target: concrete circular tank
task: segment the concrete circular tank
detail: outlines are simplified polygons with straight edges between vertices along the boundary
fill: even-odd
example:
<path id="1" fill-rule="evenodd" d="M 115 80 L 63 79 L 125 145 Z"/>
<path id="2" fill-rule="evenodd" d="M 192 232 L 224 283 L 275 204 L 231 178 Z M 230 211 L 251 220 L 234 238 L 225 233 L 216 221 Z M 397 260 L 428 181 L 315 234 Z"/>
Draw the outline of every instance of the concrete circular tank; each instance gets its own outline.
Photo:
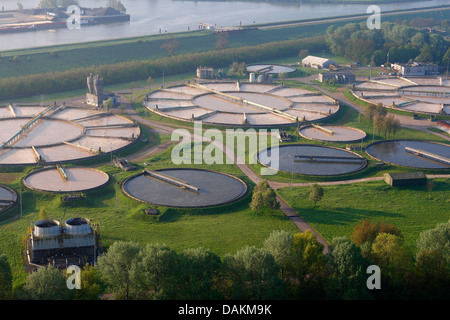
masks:
<path id="1" fill-rule="evenodd" d="M 296 71 L 296 68 L 289 66 L 285 65 L 271 64 L 255 64 L 253 65 L 249 65 L 246 67 L 248 72 L 261 73 L 274 74 L 287 73 L 291 73 Z"/>
<path id="2" fill-rule="evenodd" d="M 85 218 L 75 217 L 77 218 L 71 218 L 66 220 L 65 223 L 65 233 L 71 235 L 83 235 L 90 234 L 92 231 L 89 220 Z"/>
<path id="3" fill-rule="evenodd" d="M 271 148 L 260 151 L 257 156 L 260 163 L 264 165 L 280 171 L 305 175 L 328 176 L 340 175 L 352 173 L 361 170 L 367 166 L 367 159 L 353 152 L 337 148 L 306 144 L 293 144 L 291 145 L 282 145 L 275 148 Z M 267 159 L 274 158 L 278 153 L 278 169 L 274 163 L 269 163 Z M 269 151 L 272 157 L 267 156 Z"/>
<path id="4" fill-rule="evenodd" d="M 387 140 L 372 143 L 366 147 L 366 153 L 370 156 L 381 161 L 397 165 L 423 169 L 450 169 L 450 145 L 435 142 L 416 140 Z"/>
<path id="5" fill-rule="evenodd" d="M 360 129 L 342 126 L 335 126 L 329 125 L 321 126 L 309 125 L 299 129 L 299 134 L 305 138 L 318 141 L 335 142 L 340 143 L 344 143 L 359 142 L 366 137 L 366 133 Z"/>
<path id="6" fill-rule="evenodd" d="M 23 184 L 30 189 L 44 192 L 59 193 L 84 192 L 99 188 L 108 183 L 110 177 L 104 172 L 96 169 L 81 167 L 61 167 L 48 167 L 34 171 L 24 177 Z"/>
<path id="7" fill-rule="evenodd" d="M 0 185 L 0 213 L 5 211 L 11 208 L 17 201 L 17 197 L 18 199 L 17 193 L 12 189 L 6 186 Z"/>
<path id="8" fill-rule="evenodd" d="M 44 219 L 46 220 L 40 220 L 35 223 L 34 234 L 35 237 L 53 237 L 57 236 L 60 232 L 60 224 L 58 221 L 49 219 Z"/>
<path id="9" fill-rule="evenodd" d="M 318 122 L 331 117 L 339 111 L 339 103 L 335 100 L 314 89 L 297 88 L 274 84 L 222 81 L 218 82 L 189 83 L 157 90 L 147 95 L 143 103 L 148 110 L 161 116 L 183 121 L 200 121 L 206 124 L 226 126 L 274 127 L 295 125 L 302 121 Z"/>
<path id="10" fill-rule="evenodd" d="M 132 121 L 121 116 L 88 108 L 78 108 L 67 106 L 63 102 L 62 106 L 55 104 L 50 106 L 30 104 L 23 105 L 11 104 L 0 106 L 0 166 L 33 165 L 42 164 L 65 163 L 95 157 L 111 152 L 117 152 L 135 142 L 140 137 L 140 128 Z"/>
<path id="11" fill-rule="evenodd" d="M 236 201 L 242 197 L 247 193 L 247 187 L 246 183 L 234 176 L 219 172 L 201 169 L 181 168 L 172 168 L 153 171 L 146 170 L 139 174 L 125 180 L 122 186 L 122 192 L 129 197 L 141 202 L 169 207 L 191 208 L 208 207 L 226 204 Z"/>

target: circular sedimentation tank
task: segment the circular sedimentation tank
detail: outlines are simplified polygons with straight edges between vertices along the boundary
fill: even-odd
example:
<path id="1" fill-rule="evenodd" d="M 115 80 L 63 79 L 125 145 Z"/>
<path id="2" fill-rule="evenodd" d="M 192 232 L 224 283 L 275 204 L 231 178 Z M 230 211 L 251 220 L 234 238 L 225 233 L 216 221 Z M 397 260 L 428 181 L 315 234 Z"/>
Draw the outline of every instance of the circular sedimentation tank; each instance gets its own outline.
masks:
<path id="1" fill-rule="evenodd" d="M 372 80 L 358 83 L 354 86 L 353 91 L 357 97 L 373 104 L 381 104 L 386 107 L 412 112 L 431 114 L 450 114 L 450 82 L 440 77 L 413 77 L 409 78 L 401 77 L 389 77 L 385 76 L 376 78 Z"/>
<path id="2" fill-rule="evenodd" d="M 370 156 L 384 162 L 402 166 L 424 169 L 450 169 L 450 145 L 441 143 L 417 140 L 385 140 L 387 141 L 374 142 L 366 147 L 366 153 Z"/>
<path id="3" fill-rule="evenodd" d="M 296 71 L 296 68 L 289 66 L 285 65 L 271 64 L 254 64 L 252 65 L 248 65 L 246 68 L 248 72 L 259 73 L 275 74 L 286 73 L 291 73 Z"/>
<path id="4" fill-rule="evenodd" d="M 258 153 L 257 157 L 260 163 L 273 169 L 296 174 L 320 176 L 330 176 L 348 174 L 361 170 L 367 166 L 367 159 L 353 152 L 338 148 L 304 144 L 294 144 L 292 145 L 284 145 L 274 148 L 265 149 Z M 271 159 L 266 156 L 270 153 L 272 159 L 274 158 L 278 151 L 278 169 L 273 163 L 269 163 L 266 159 Z"/>
<path id="5" fill-rule="evenodd" d="M 162 116 L 182 121 L 200 121 L 207 124 L 226 126 L 251 127 L 291 126 L 303 121 L 309 121 L 314 122 L 331 117 L 339 111 L 339 102 L 318 92 L 302 88 L 287 87 L 282 85 L 259 83 L 228 82 L 187 83 L 182 85 L 161 89 L 148 94 L 143 103 L 146 108 L 152 112 Z"/>
<path id="6" fill-rule="evenodd" d="M 3 212 L 11 208 L 17 201 L 17 197 L 18 199 L 17 193 L 12 189 L 8 187 L 1 185 L 0 186 L 0 212 Z"/>
<path id="7" fill-rule="evenodd" d="M 140 137 L 140 128 L 131 120 L 107 112 L 103 112 L 92 109 L 78 108 L 61 105 L 46 106 L 40 105 L 23 105 L 9 104 L 5 106 L 0 106 L 0 166 L 27 165 L 65 163 L 94 157 L 111 152 L 116 152 L 135 142 Z"/>
<path id="8" fill-rule="evenodd" d="M 309 125 L 299 129 L 299 134 L 303 137 L 310 140 L 331 142 L 344 143 L 359 142 L 366 137 L 366 133 L 359 129 L 350 127 L 342 126 L 334 126 L 330 125 L 320 126 Z"/>
<path id="9" fill-rule="evenodd" d="M 226 204 L 236 201 L 241 198 L 246 194 L 248 189 L 246 183 L 234 176 L 219 172 L 201 169 L 179 168 L 173 168 L 153 171 L 145 170 L 141 173 L 126 179 L 122 185 L 122 192 L 129 197 L 141 202 L 168 207 L 193 208 L 209 207 Z"/>
<path id="10" fill-rule="evenodd" d="M 110 177 L 104 172 L 96 169 L 80 167 L 47 167 L 33 172 L 24 177 L 23 184 L 30 189 L 38 191 L 56 193 L 61 193 L 84 192 L 96 189 L 101 187 L 108 183 Z"/>

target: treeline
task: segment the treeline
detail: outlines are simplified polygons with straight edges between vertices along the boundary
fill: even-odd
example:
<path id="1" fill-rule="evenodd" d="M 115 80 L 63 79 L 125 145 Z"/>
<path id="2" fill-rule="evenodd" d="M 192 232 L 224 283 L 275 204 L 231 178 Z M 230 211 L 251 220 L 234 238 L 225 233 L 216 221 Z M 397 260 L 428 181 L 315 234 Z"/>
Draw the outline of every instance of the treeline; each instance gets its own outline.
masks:
<path id="1" fill-rule="evenodd" d="M 128 82 L 138 80 L 145 80 L 150 77 L 154 78 L 162 76 L 164 70 L 165 75 L 181 74 L 190 72 L 194 73 L 198 65 L 207 65 L 215 68 L 227 66 L 236 61 L 256 62 L 263 60 L 294 56 L 303 48 L 313 52 L 320 51 L 326 47 L 324 36 L 315 37 L 278 42 L 274 42 L 253 46 L 215 50 L 205 52 L 170 56 L 158 59 L 143 61 L 129 61 L 113 64 L 72 69 L 65 71 L 58 71 L 49 73 L 5 78 L 0 80 L 0 100 L 11 100 L 17 98 L 86 88 L 86 78 L 89 73 L 99 73 L 104 79 L 104 85 Z"/>
<path id="2" fill-rule="evenodd" d="M 98 299 L 100 293 L 112 293 L 115 299 L 205 300 L 210 299 L 249 299 L 254 300 L 277 299 L 338 299 L 342 300 L 377 299 L 449 299 L 450 271 L 450 220 L 420 234 L 416 243 L 417 251 L 413 255 L 404 244 L 401 230 L 393 225 L 385 223 L 375 223 L 365 220 L 355 226 L 351 238 L 337 237 L 332 240 L 327 253 L 323 253 L 324 248 L 311 231 L 293 234 L 285 231 L 273 231 L 260 247 L 246 246 L 234 253 L 221 258 L 206 248 L 191 248 L 178 253 L 163 244 L 140 245 L 133 242 L 117 241 L 99 258 L 95 266 L 86 266 L 81 273 L 81 290 L 68 290 L 66 276 L 53 267 L 42 268 L 27 276 L 26 283 L 12 294 L 10 282 L 12 278 L 5 255 L 0 255 L 0 298 L 29 299 Z M 379 267 L 379 274 L 372 272 Z"/>
<path id="3" fill-rule="evenodd" d="M 446 65 L 448 56 L 450 58 L 450 45 L 440 34 L 430 33 L 424 30 L 409 26 L 406 22 L 401 24 L 390 22 L 385 22 L 381 24 L 381 29 L 368 29 L 365 23 L 350 23 L 340 27 L 331 26 L 327 29 L 326 36 L 326 41 L 332 53 L 338 55 L 343 56 L 354 61 L 358 61 L 365 65 L 371 63 L 371 59 L 373 55 L 375 65 L 380 65 L 388 61 L 392 63 L 398 62 L 405 63 L 411 60 L 421 62 L 432 62 L 441 65 Z M 413 25 L 421 23 L 419 21 L 415 21 Z"/>

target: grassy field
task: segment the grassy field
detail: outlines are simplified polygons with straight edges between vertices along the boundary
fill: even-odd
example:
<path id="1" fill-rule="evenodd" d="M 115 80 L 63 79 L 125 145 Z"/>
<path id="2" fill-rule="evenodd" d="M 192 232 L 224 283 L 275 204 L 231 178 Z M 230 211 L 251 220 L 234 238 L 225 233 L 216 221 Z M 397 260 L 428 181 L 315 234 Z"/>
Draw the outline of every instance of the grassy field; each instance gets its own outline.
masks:
<path id="1" fill-rule="evenodd" d="M 153 35 L 101 41 L 60 45 L 25 49 L 4 51 L 0 52 L 0 77 L 18 76 L 32 74 L 67 70 L 75 68 L 95 66 L 133 60 L 149 60 L 164 57 L 168 53 L 160 47 L 170 38 L 175 38 L 178 42 L 177 55 L 214 50 L 217 38 L 214 32 L 208 30 L 157 35 Z M 231 34 L 228 39 L 228 47 L 234 47 L 249 46 L 272 42 L 310 37 L 324 34 L 330 25 L 341 26 L 351 22 L 360 22 L 366 19 L 359 19 L 330 22 L 323 22 L 298 26 L 289 26 L 250 30 L 243 33 Z M 384 16 L 382 21 L 393 21 L 399 19 L 410 20 L 416 17 L 428 18 L 432 17 L 436 20 L 446 19 L 450 18 L 450 9 L 446 8 L 436 12 L 412 13 L 406 13 L 395 16 Z M 17 55 L 17 60 L 13 59 Z"/>
<path id="2" fill-rule="evenodd" d="M 143 209 L 151 207 L 128 198 L 119 191 L 116 182 L 121 181 L 146 167 L 142 164 L 146 161 L 151 169 L 174 167 L 170 157 L 171 149 L 138 163 L 138 171 L 124 172 L 108 164 L 98 167 L 110 175 L 111 181 L 108 185 L 100 190 L 86 193 L 86 200 L 80 201 L 73 206 L 62 203 L 60 195 L 33 192 L 25 188 L 23 194 L 23 216 L 20 220 L 20 210 L 19 205 L 0 216 L 0 252 L 6 253 L 14 271 L 14 286 L 24 282 L 25 276 L 22 258 L 20 252 L 24 249 L 23 239 L 28 227 L 40 219 L 39 212 L 41 208 L 45 208 L 47 218 L 63 221 L 71 217 L 85 217 L 101 225 L 103 245 L 108 246 L 119 240 L 132 240 L 143 244 L 153 242 L 165 243 L 177 251 L 203 246 L 223 257 L 226 253 L 233 253 L 245 245 L 253 245 L 260 246 L 267 236 L 274 230 L 282 229 L 291 232 L 298 232 L 297 228 L 280 212 L 265 215 L 252 213 L 248 206 L 250 194 L 236 204 L 196 210 L 169 210 L 165 208 L 158 208 L 164 213 L 159 221 L 143 213 Z M 20 180 L 33 168 L 21 168 L 0 174 L 1 182 L 19 191 L 22 187 Z M 251 188 L 251 183 L 236 166 L 232 165 L 183 165 L 183 167 L 199 167 L 233 174 L 245 180 Z"/>
<path id="3" fill-rule="evenodd" d="M 364 219 L 369 219 L 375 222 L 381 222 L 392 223 L 401 229 L 407 246 L 414 250 L 416 240 L 422 231 L 433 228 L 439 223 L 448 221 L 450 217 L 450 201 L 448 197 L 450 190 L 450 179 L 434 179 L 436 185 L 431 194 L 431 199 L 428 198 L 429 194 L 425 186 L 406 187 L 391 187 L 383 182 L 371 182 L 348 185 L 330 186 L 324 186 L 324 196 L 315 209 L 308 197 L 309 187 L 282 188 L 278 190 L 279 194 L 314 228 L 329 241 L 333 238 L 339 236 L 351 236 L 354 226 Z"/>

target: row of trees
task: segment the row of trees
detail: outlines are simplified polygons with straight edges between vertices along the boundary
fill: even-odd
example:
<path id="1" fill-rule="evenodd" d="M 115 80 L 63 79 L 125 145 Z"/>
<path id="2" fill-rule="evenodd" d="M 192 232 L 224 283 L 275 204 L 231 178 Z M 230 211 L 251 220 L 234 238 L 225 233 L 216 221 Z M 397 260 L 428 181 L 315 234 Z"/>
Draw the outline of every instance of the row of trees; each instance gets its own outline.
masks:
<path id="1" fill-rule="evenodd" d="M 374 129 L 378 131 L 378 135 L 384 134 L 383 135 L 385 139 L 392 134 L 393 139 L 400 128 L 400 121 L 393 116 L 395 115 L 389 114 L 389 116 L 386 107 L 385 109 L 381 103 L 376 105 L 374 104 L 370 104 L 366 107 L 364 111 L 365 115 L 373 125 Z"/>
<path id="2" fill-rule="evenodd" d="M 76 0 L 40 0 L 39 4 L 39 8 L 46 9 L 50 8 L 63 7 L 67 7 L 71 5 L 79 5 L 78 1 Z M 107 0 L 106 6 L 111 7 L 119 11 L 125 12 L 126 10 L 124 6 L 121 2 L 120 0 Z M 20 5 L 22 7 L 19 9 L 23 9 L 22 5 Z M 18 1 L 18 6 L 19 6 L 20 1 L 19 3 Z"/>
<path id="3" fill-rule="evenodd" d="M 235 61 L 258 61 L 296 55 L 300 48 L 306 48 L 312 51 L 321 51 L 325 46 L 324 36 L 268 43 L 256 46 L 223 49 L 219 51 L 215 50 L 205 52 L 170 56 L 147 61 L 129 61 L 106 65 L 87 67 L 41 74 L 4 78 L 0 80 L 0 100 L 7 100 L 17 98 L 85 88 L 86 84 L 86 76 L 90 73 L 101 74 L 105 80 L 105 85 L 135 81 L 140 79 L 145 80 L 149 77 L 156 78 L 162 76 L 164 69 L 165 75 L 179 74 L 193 72 L 200 65 L 206 65 L 216 68 L 230 65 Z"/>
<path id="4" fill-rule="evenodd" d="M 324 248 L 310 231 L 293 234 L 282 230 L 273 231 L 266 239 L 261 247 L 245 246 L 234 254 L 228 254 L 222 259 L 210 250 L 203 248 L 191 248 L 178 253 L 163 244 L 148 244 L 143 246 L 133 242 L 118 241 L 113 243 L 105 254 L 101 256 L 95 266 L 86 266 L 81 273 L 82 284 L 80 290 L 67 290 L 65 275 L 52 267 L 42 268 L 27 276 L 26 283 L 15 292 L 15 299 L 97 299 L 101 292 L 113 293 L 116 299 L 252 299 L 257 300 L 272 299 L 450 299 L 448 288 L 450 284 L 450 220 L 420 234 L 416 244 L 417 251 L 414 255 L 404 243 L 401 230 L 391 224 L 370 222 L 366 220 L 355 226 L 351 238 L 337 237 L 332 240 L 327 253 L 323 253 Z M 0 299 L 13 298 L 11 291 L 12 274 L 5 255 L 0 255 Z M 380 286 L 378 290 L 368 288 L 368 280 L 371 275 L 368 271 L 370 265 L 377 265 L 381 270 Z"/>
<path id="5" fill-rule="evenodd" d="M 39 4 L 39 8 L 46 9 L 50 8 L 63 7 L 67 7 L 71 5 L 79 5 L 78 1 L 76 0 L 40 0 Z"/>
<path id="6" fill-rule="evenodd" d="M 253 190 L 252 199 L 250 205 L 251 211 L 258 213 L 270 213 L 280 208 L 280 204 L 278 200 L 275 192 L 270 186 L 267 180 L 261 180 Z M 324 195 L 324 190 L 319 184 L 315 183 L 311 185 L 309 195 L 309 199 L 314 203 L 314 207 L 321 200 Z"/>
<path id="7" fill-rule="evenodd" d="M 389 22 L 385 22 L 381 24 L 381 29 L 368 30 L 365 23 L 350 23 L 340 27 L 337 27 L 333 25 L 328 28 L 326 34 L 326 41 L 332 53 L 338 55 L 344 56 L 354 61 L 359 61 L 363 64 L 369 64 L 373 55 L 375 65 L 383 64 L 389 59 L 390 62 L 407 62 L 411 60 L 422 62 L 433 62 L 439 64 L 445 64 L 448 62 L 443 58 L 448 52 L 450 55 L 450 47 L 447 41 L 439 34 L 430 34 L 423 30 L 408 26 L 407 24 L 401 24 Z"/>

